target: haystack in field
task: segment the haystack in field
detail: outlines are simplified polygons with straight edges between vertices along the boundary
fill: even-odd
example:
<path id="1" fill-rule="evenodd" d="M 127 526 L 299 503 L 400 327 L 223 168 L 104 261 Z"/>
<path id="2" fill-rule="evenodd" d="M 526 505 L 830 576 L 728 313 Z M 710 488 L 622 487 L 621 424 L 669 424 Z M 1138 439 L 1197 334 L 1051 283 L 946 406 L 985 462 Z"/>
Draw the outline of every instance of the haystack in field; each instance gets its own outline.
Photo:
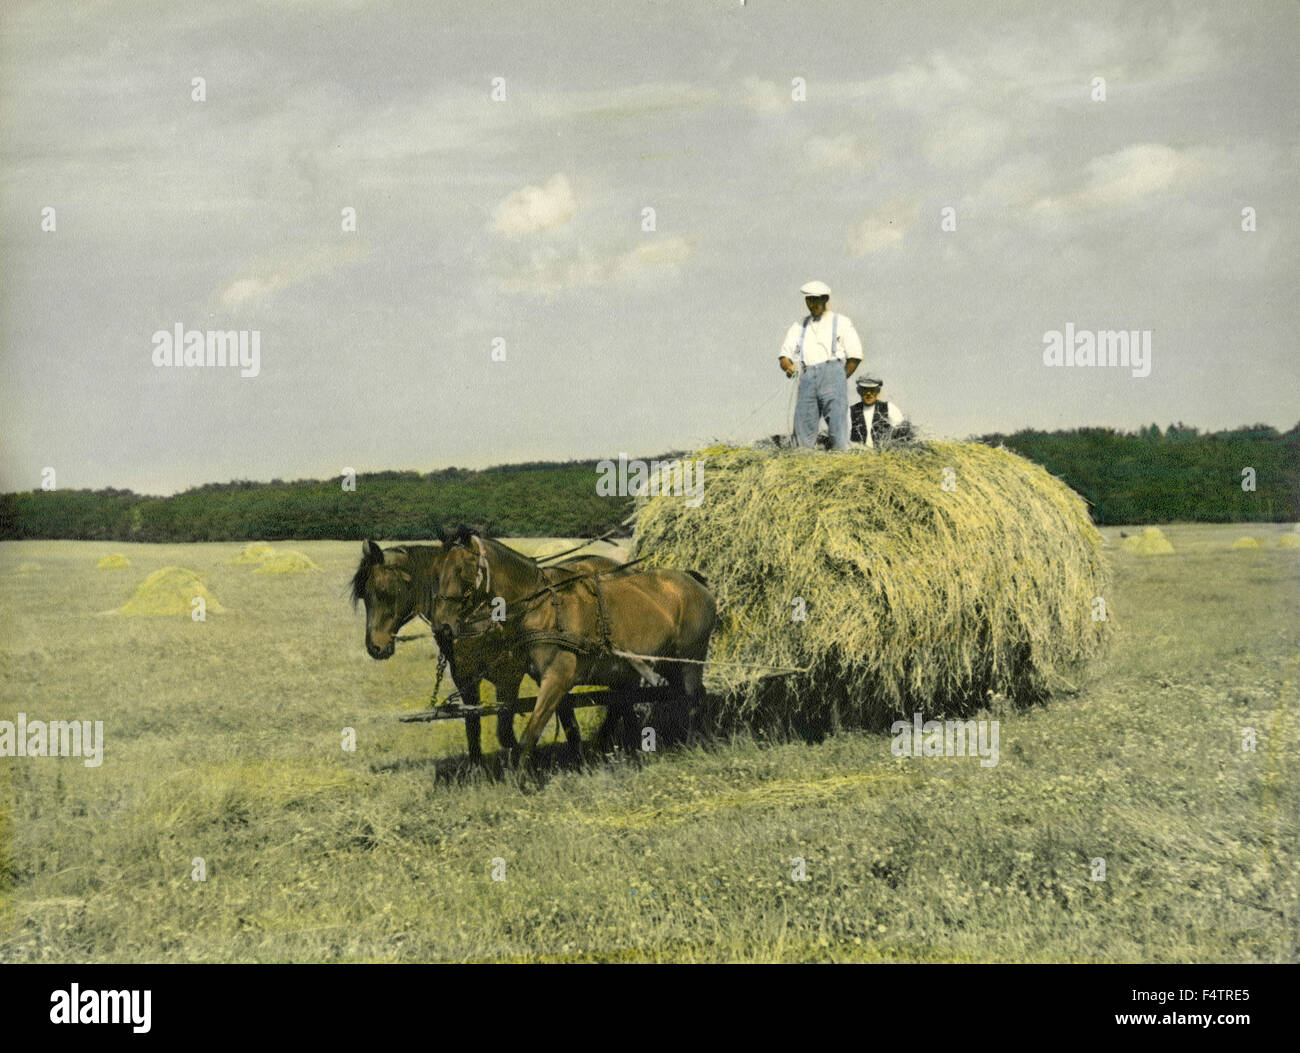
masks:
<path id="1" fill-rule="evenodd" d="M 206 588 L 197 573 L 182 567 L 171 566 L 151 573 L 140 585 L 127 603 L 113 612 L 120 615 L 141 616 L 192 614 L 194 597 L 201 597 L 205 600 L 207 613 L 222 613 L 226 610 Z"/>
<path id="2" fill-rule="evenodd" d="M 1277 544 L 1277 548 L 1290 549 L 1300 548 L 1300 535 L 1294 534 L 1284 534 L 1279 537 Z"/>
<path id="3" fill-rule="evenodd" d="M 241 553 L 231 562 L 235 565 L 257 564 L 261 563 L 274 556 L 274 550 L 272 546 L 266 543 L 251 543 L 243 549 Z"/>
<path id="4" fill-rule="evenodd" d="M 120 569 L 125 569 L 131 566 L 129 559 L 123 555 L 119 554 L 111 554 L 100 559 L 97 564 L 97 569 L 101 570 Z"/>
<path id="5" fill-rule="evenodd" d="M 1234 541 L 1231 547 L 1235 549 L 1257 549 L 1261 547 L 1260 543 L 1257 539 L 1250 537 L 1243 537 Z"/>
<path id="6" fill-rule="evenodd" d="M 1122 547 L 1125 551 L 1144 556 L 1171 554 L 1175 551 L 1172 545 L 1158 527 L 1146 527 L 1141 535 L 1127 537 L 1122 543 Z"/>
<path id="7" fill-rule="evenodd" d="M 708 673 L 711 688 L 721 693 L 722 722 L 834 723 L 836 719 L 875 726 L 916 712 L 951 715 L 985 702 L 990 691 L 1026 702 L 1071 683 L 1071 675 L 1102 646 L 1109 622 L 1094 619 L 1095 598 L 1106 596 L 1100 537 L 1081 498 L 1040 467 L 1004 449 L 975 444 L 935 442 L 929 446 L 843 453 L 760 450 L 705 451 L 702 502 L 693 509 L 678 495 L 643 499 L 638 510 L 634 553 L 653 565 L 695 570 L 705 577 L 718 602 L 719 616 Z"/>
<path id="8" fill-rule="evenodd" d="M 254 569 L 253 574 L 289 574 L 320 570 L 321 568 L 305 555 L 295 550 L 289 550 L 270 557 Z"/>

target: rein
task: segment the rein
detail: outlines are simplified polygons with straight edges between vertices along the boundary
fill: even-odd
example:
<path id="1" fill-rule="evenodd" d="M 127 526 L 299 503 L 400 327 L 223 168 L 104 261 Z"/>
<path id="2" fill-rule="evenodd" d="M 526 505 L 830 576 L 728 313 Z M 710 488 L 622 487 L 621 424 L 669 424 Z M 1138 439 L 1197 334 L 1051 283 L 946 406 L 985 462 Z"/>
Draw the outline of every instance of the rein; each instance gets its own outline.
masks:
<path id="1" fill-rule="evenodd" d="M 627 562 L 607 571 L 591 571 L 583 573 L 575 573 L 556 582 L 551 583 L 535 592 L 515 602 L 524 603 L 546 594 L 550 593 L 559 588 L 566 587 L 580 581 L 597 578 L 601 576 L 608 577 L 621 573 L 627 569 L 644 561 L 649 556 L 643 556 Z"/>
<path id="2" fill-rule="evenodd" d="M 591 545 L 603 542 L 614 543 L 607 540 L 621 529 L 617 527 L 604 534 L 562 552 L 539 558 L 534 561 L 540 566 L 552 562 L 579 551 Z"/>

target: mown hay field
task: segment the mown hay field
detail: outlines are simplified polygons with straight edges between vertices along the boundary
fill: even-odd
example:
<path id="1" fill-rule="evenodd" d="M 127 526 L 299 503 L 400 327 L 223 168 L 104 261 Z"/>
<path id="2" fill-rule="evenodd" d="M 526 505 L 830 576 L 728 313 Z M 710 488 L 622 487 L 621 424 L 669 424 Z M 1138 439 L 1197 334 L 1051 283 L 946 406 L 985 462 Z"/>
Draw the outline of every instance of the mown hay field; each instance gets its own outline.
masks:
<path id="1" fill-rule="evenodd" d="M 0 718 L 104 720 L 104 764 L 91 769 L 75 758 L 0 758 L 0 959 L 8 961 L 180 961 L 643 960 L 702 961 L 1295 961 L 1300 924 L 1300 552 L 1276 547 L 1287 526 L 1251 525 L 1259 549 L 1234 550 L 1241 526 L 1163 526 L 1175 552 L 1154 560 L 1123 551 L 1117 529 L 1103 529 L 1113 641 L 1078 691 L 1028 708 L 975 713 L 1000 722 L 1000 763 L 986 769 L 970 758 L 894 758 L 888 733 L 847 730 L 816 743 L 745 736 L 629 762 L 550 767 L 532 790 L 466 770 L 461 725 L 399 724 L 397 712 L 421 706 L 433 678 L 432 646 L 409 642 L 384 664 L 365 656 L 361 621 L 343 597 L 359 544 L 293 542 L 322 572 L 265 576 L 235 562 L 243 546 L 28 542 L 0 544 Z M 197 623 L 188 615 L 112 617 L 150 573 L 172 565 L 194 570 L 226 610 Z M 98 559 L 118 551 L 131 568 L 97 574 Z M 345 727 L 356 730 L 356 751 L 340 748 Z M 807 881 L 791 879 L 796 856 L 805 862 Z"/>

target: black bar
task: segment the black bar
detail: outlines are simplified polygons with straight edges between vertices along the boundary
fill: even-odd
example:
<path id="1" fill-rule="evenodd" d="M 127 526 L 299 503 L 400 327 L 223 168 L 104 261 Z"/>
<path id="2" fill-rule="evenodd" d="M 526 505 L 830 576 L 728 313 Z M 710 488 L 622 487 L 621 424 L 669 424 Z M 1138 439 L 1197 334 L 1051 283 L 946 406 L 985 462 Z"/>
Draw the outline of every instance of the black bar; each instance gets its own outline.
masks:
<path id="1" fill-rule="evenodd" d="M 702 1037 L 717 1028 L 732 1039 L 753 1028 L 796 1037 L 817 1023 L 829 1003 L 866 988 L 890 995 L 896 1011 L 879 1013 L 871 1023 L 873 1037 L 915 1039 L 926 1033 L 925 1020 L 902 1010 L 912 1000 L 932 1004 L 939 1015 L 931 1035 L 983 1032 L 1025 1039 L 1057 1032 L 1079 1039 L 1130 1036 L 1134 1044 L 1175 1038 L 1180 1046 L 1198 1034 L 1219 1048 L 1234 1048 L 1293 1032 L 1295 990 L 1300 974 L 1294 965 L 881 965 L 844 966 L 841 970 L 750 969 L 734 978 L 751 1000 L 749 1010 L 690 1015 L 692 1032 Z M 356 965 L 57 965 L 0 966 L 7 1037 L 62 1038 L 80 1043 L 113 1034 L 122 1041 L 187 1041 L 201 1029 L 205 1049 L 220 1041 L 246 1042 L 252 1035 L 291 1034 L 299 1041 L 326 1041 L 333 1050 L 347 1040 L 374 1041 L 389 1020 L 400 1020 L 433 1032 L 448 1020 L 481 1020 L 500 1010 L 498 979 L 478 970 L 433 967 Z M 79 992 L 132 991 L 150 993 L 148 1033 L 136 1033 L 132 1024 L 56 1023 L 50 1019 L 58 1004 L 68 1005 L 74 982 Z M 627 992 L 625 971 L 584 970 L 584 1025 L 625 1027 L 637 1019 L 633 1004 L 615 995 Z M 671 1007 L 655 1005 L 652 1017 L 666 1032 L 681 1019 Z M 1206 1014 L 1250 1019 L 1191 1024 L 1161 1018 Z M 721 996 L 729 979 L 714 975 L 697 980 Z M 1153 1014 L 1155 1021 L 1131 1021 L 1131 1014 Z M 1173 996 L 1162 1003 L 1151 1000 L 1152 991 Z M 753 1006 L 778 1005 L 781 1011 L 763 1012 Z M 615 959 L 636 962 L 610 948 Z M 557 990 L 540 980 L 547 995 Z"/>

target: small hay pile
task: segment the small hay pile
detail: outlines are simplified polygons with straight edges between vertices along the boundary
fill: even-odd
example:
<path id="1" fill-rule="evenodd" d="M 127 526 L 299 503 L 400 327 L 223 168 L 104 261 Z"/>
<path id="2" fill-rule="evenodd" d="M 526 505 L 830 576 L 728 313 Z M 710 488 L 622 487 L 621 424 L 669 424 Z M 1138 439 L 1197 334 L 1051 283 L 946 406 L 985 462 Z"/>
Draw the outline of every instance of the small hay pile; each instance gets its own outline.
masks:
<path id="1" fill-rule="evenodd" d="M 1024 703 L 1062 686 L 1101 647 L 1110 624 L 1093 619 L 1093 598 L 1106 595 L 1100 538 L 1081 499 L 1044 469 L 1004 449 L 975 444 L 937 442 L 921 447 L 833 454 L 805 451 L 735 450 L 705 457 L 702 504 L 689 509 L 681 497 L 657 496 L 640 502 L 634 550 L 651 564 L 697 571 L 706 578 L 720 609 L 707 678 L 722 699 L 717 716 L 722 724 L 778 722 L 787 726 L 833 727 L 837 720 L 877 727 L 914 712 L 950 716 L 985 703 L 991 691 Z M 802 670 L 786 678 L 771 677 L 774 667 Z"/>
<path id="2" fill-rule="evenodd" d="M 97 569 L 101 570 L 122 569 L 130 568 L 131 564 L 128 558 L 120 554 L 111 554 L 100 559 L 97 564 Z"/>
<path id="3" fill-rule="evenodd" d="M 1133 536 L 1124 539 L 1121 546 L 1124 550 L 1134 554 L 1145 556 L 1172 554 L 1175 550 L 1161 530 L 1157 527 L 1146 527 L 1141 535 Z"/>
<path id="4" fill-rule="evenodd" d="M 207 613 L 222 613 L 226 610 L 206 588 L 197 573 L 182 567 L 170 566 L 153 572 L 140 585 L 127 603 L 111 613 L 125 616 L 190 615 L 193 609 L 192 601 L 196 596 L 205 599 Z"/>
<path id="5" fill-rule="evenodd" d="M 232 561 L 233 565 L 259 564 L 271 558 L 275 555 L 273 547 L 266 543 L 251 543 Z"/>
<path id="6" fill-rule="evenodd" d="M 13 571 L 14 574 L 28 574 L 40 572 L 44 569 L 39 563 L 27 562 L 19 565 Z"/>
<path id="7" fill-rule="evenodd" d="M 1284 534 L 1279 537 L 1277 544 L 1277 548 L 1290 549 L 1300 548 L 1300 535 L 1294 534 Z"/>
<path id="8" fill-rule="evenodd" d="M 289 574 L 320 570 L 321 568 L 305 555 L 295 550 L 287 550 L 264 561 L 254 569 L 253 574 Z"/>
<path id="9" fill-rule="evenodd" d="M 1243 537 L 1234 541 L 1231 547 L 1234 549 L 1257 549 L 1261 547 L 1260 543 L 1257 539 L 1250 537 Z"/>

